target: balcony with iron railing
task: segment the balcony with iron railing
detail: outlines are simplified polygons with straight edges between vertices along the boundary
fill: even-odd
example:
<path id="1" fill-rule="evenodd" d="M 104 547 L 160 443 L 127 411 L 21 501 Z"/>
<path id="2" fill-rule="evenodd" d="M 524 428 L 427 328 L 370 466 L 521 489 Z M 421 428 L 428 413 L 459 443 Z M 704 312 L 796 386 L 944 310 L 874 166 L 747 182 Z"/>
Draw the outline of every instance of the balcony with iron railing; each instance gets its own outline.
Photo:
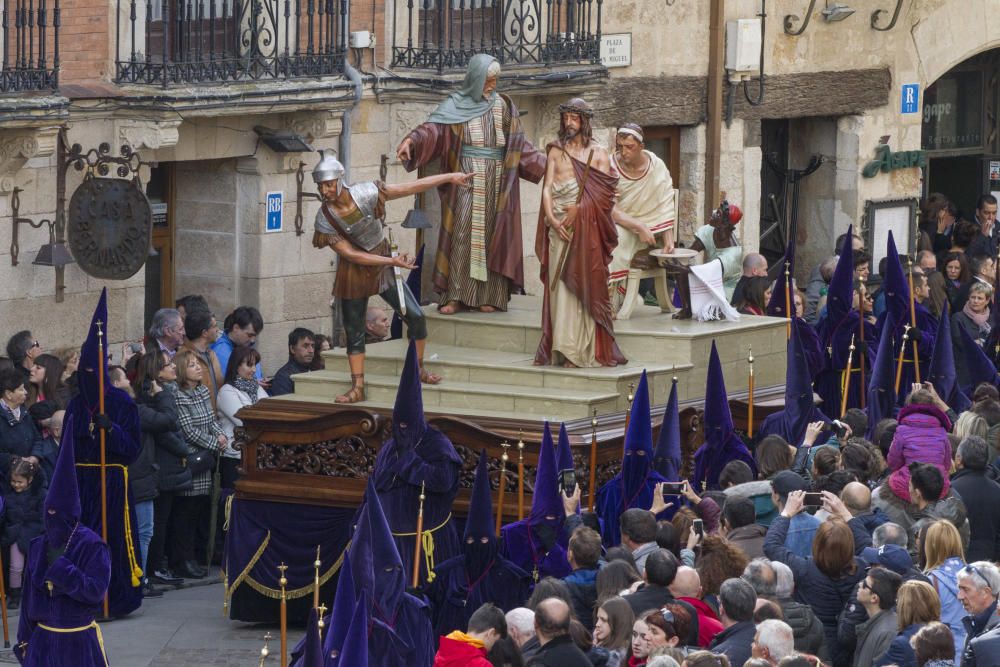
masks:
<path id="1" fill-rule="evenodd" d="M 342 73 L 346 46 L 347 0 L 118 0 L 119 18 L 115 39 L 117 56 L 116 79 L 118 83 L 166 86 L 186 84 L 281 80 L 338 76 Z"/>
<path id="2" fill-rule="evenodd" d="M 476 53 L 489 53 L 505 65 L 549 66 L 599 63 L 603 0 L 394 0 L 392 66 L 396 68 L 436 69 L 439 74 L 454 68 L 463 68 Z"/>
<path id="3" fill-rule="evenodd" d="M 0 0 L 0 19 L 2 55 L 0 66 L 0 93 L 15 93 L 33 91 L 51 91 L 56 89 L 58 84 L 60 8 L 58 0 Z"/>

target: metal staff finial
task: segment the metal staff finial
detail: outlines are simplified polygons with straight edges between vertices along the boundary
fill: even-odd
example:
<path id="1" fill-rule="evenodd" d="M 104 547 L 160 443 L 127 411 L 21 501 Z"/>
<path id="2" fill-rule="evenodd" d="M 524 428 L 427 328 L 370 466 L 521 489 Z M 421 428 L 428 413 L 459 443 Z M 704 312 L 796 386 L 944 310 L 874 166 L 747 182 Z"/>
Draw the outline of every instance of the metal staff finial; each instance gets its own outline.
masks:
<path id="1" fill-rule="evenodd" d="M 518 521 L 524 519 L 524 460 L 523 458 L 525 446 L 523 439 L 523 431 L 519 428 L 519 436 L 516 444 L 518 451 Z"/>
<path id="2" fill-rule="evenodd" d="M 270 632 L 266 632 L 264 639 L 264 645 L 260 651 L 260 656 L 259 667 L 263 667 L 266 659 L 270 653 L 268 644 L 272 637 Z"/>
<path id="3" fill-rule="evenodd" d="M 503 450 L 500 458 L 501 464 L 498 487 L 498 497 L 495 532 L 499 536 L 502 523 L 503 512 L 504 506 L 504 499 L 506 483 L 506 465 L 509 459 L 508 450 L 511 446 L 505 439 L 500 445 Z"/>

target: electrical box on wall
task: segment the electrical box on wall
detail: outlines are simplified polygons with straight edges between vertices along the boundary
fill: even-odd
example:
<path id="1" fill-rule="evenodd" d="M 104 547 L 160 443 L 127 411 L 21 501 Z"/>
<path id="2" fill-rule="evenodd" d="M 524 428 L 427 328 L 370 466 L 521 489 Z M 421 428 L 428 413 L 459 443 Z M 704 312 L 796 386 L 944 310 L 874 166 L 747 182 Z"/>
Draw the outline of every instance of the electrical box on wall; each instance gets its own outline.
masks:
<path id="1" fill-rule="evenodd" d="M 726 56 L 725 67 L 730 73 L 745 74 L 755 74 L 759 73 L 762 43 L 761 38 L 761 19 L 741 19 L 727 22 L 726 39 Z"/>
<path id="2" fill-rule="evenodd" d="M 369 48 L 373 46 L 372 33 L 369 31 L 355 31 L 350 33 L 349 42 L 350 47 L 360 49 Z"/>

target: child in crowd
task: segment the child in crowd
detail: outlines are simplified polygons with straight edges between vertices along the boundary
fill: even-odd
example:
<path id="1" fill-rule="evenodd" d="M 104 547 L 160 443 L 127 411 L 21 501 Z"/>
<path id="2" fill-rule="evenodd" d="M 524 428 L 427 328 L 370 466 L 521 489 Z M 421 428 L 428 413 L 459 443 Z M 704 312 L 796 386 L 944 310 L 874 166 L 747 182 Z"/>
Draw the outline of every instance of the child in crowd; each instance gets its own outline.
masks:
<path id="1" fill-rule="evenodd" d="M 9 550 L 9 575 L 10 589 L 8 597 L 8 609 L 17 609 L 20 602 L 25 557 L 31 540 L 43 533 L 43 504 L 46 492 L 45 484 L 37 466 L 30 459 L 16 458 L 11 462 L 9 479 L 3 494 L 5 507 L 5 513 L 0 543 L 5 550 Z"/>

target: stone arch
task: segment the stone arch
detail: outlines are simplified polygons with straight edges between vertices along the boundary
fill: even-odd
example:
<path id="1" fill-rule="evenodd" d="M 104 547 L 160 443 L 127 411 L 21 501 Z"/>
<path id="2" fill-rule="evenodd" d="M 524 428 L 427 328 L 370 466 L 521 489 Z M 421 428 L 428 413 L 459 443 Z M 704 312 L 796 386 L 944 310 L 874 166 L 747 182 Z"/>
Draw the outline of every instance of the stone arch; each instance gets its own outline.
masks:
<path id="1" fill-rule="evenodd" d="M 925 87 L 930 85 L 957 65 L 978 54 L 996 48 L 1000 48 L 1000 15 L 987 9 L 988 2 L 972 3 L 967 0 L 947 0 L 923 17 L 915 17 L 911 32 L 916 54 L 918 71 Z"/>

